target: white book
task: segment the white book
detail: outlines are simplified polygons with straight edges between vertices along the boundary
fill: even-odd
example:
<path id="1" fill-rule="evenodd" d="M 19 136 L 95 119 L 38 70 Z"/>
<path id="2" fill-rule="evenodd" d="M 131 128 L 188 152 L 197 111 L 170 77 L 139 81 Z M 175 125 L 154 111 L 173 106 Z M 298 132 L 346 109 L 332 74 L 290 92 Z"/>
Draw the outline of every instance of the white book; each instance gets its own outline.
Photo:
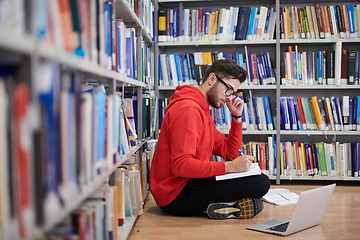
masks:
<path id="1" fill-rule="evenodd" d="M 234 20 L 234 24 L 232 26 L 230 34 L 230 40 L 235 40 L 236 30 L 236 29 L 238 22 L 238 17 L 239 7 L 234 7 L 232 16 L 232 20 Z"/>
<path id="2" fill-rule="evenodd" d="M 170 64 L 171 73 L 172 79 L 172 83 L 173 85 L 171 86 L 176 86 L 180 85 L 179 82 L 182 79 L 178 79 L 177 70 L 175 60 L 174 54 L 169 54 Z"/>
<path id="3" fill-rule="evenodd" d="M 105 148 L 106 163 L 105 165 L 107 169 L 110 169 L 113 164 L 113 155 L 112 146 L 113 144 L 112 139 L 112 135 L 114 131 L 113 126 L 113 114 L 114 116 L 113 107 L 113 99 L 111 95 L 109 97 L 109 94 L 106 98 L 106 150 Z"/>
<path id="4" fill-rule="evenodd" d="M 81 126 L 81 150 L 84 167 L 84 173 L 85 171 L 84 177 L 85 185 L 87 185 L 94 177 L 91 170 L 92 166 L 92 143 L 93 121 L 92 115 L 93 107 L 93 98 L 91 93 L 87 92 L 81 94 L 82 103 L 81 110 L 82 115 Z"/>
<path id="5" fill-rule="evenodd" d="M 196 10 L 192 10 L 192 19 L 191 24 L 192 24 L 191 29 L 192 33 L 191 31 L 191 41 L 197 41 L 197 27 L 198 11 Z"/>
<path id="6" fill-rule="evenodd" d="M 319 31 L 317 21 L 316 15 L 315 8 L 314 6 L 309 7 L 311 8 L 311 12 L 314 28 L 315 38 L 318 39 L 320 39 Z"/>
<path id="7" fill-rule="evenodd" d="M 275 9 L 272 15 L 272 17 L 270 21 L 269 31 L 268 35 L 269 33 L 269 36 L 267 36 L 266 40 L 272 40 L 274 36 L 274 32 L 275 28 L 277 15 Z"/>
<path id="8" fill-rule="evenodd" d="M 275 174 L 274 169 L 274 147 L 273 149 L 274 143 L 274 138 L 272 136 L 268 136 L 268 155 L 269 171 L 269 176 L 273 176 Z"/>
<path id="9" fill-rule="evenodd" d="M 127 169 L 126 174 L 129 178 L 129 184 L 130 194 L 132 213 L 135 215 L 141 215 L 143 212 L 143 203 L 142 198 L 141 183 L 141 179 L 139 170 L 128 170 Z"/>
<path id="10" fill-rule="evenodd" d="M 350 117 L 349 110 L 349 96 L 343 96 L 342 99 L 342 111 L 343 119 L 344 131 L 350 131 L 349 118 Z"/>
<path id="11" fill-rule="evenodd" d="M 346 143 L 342 143 L 340 149 L 341 153 L 342 171 L 341 176 L 346 177 L 347 175 L 347 168 L 348 170 L 347 166 L 348 154 L 347 145 Z"/>
<path id="12" fill-rule="evenodd" d="M 263 97 L 259 97 L 258 99 L 259 105 L 260 113 L 262 128 L 264 130 L 269 130 L 266 121 L 265 110 L 264 106 Z"/>
<path id="13" fill-rule="evenodd" d="M 345 151 L 347 152 L 347 156 L 346 163 L 347 167 L 346 169 L 347 177 L 351 177 L 352 175 L 352 160 L 351 147 L 351 143 L 345 143 L 346 147 Z"/>
<path id="14" fill-rule="evenodd" d="M 255 175 L 261 175 L 261 171 L 259 166 L 258 163 L 252 163 L 249 170 L 245 172 L 237 173 L 229 173 L 222 175 L 216 176 L 216 181 L 223 180 L 238 178 L 243 177 Z"/>
<path id="15" fill-rule="evenodd" d="M 167 68 L 166 59 L 166 54 L 160 54 L 160 60 L 161 70 L 163 78 L 163 86 L 169 86 L 169 81 Z"/>
<path id="16" fill-rule="evenodd" d="M 188 41 L 190 40 L 189 29 L 190 31 L 189 25 L 189 21 L 190 9 L 184 9 L 183 14 L 183 30 L 184 28 L 183 40 L 187 42 Z"/>
<path id="17" fill-rule="evenodd" d="M 333 37 L 334 39 L 338 39 L 339 37 L 339 33 L 336 22 L 335 18 L 334 7 L 335 6 L 329 6 L 330 12 L 331 22 L 333 30 L 333 34 L 334 32 Z"/>
<path id="18" fill-rule="evenodd" d="M 280 206 L 292 204 L 296 204 L 298 200 L 299 196 L 299 195 L 293 192 L 291 192 L 287 189 L 281 188 L 276 188 L 274 189 L 270 189 L 267 194 L 262 197 L 262 200 L 265 202 L 273 204 Z"/>
<path id="19" fill-rule="evenodd" d="M 260 16 L 259 20 L 258 27 L 256 35 L 256 40 L 261 40 L 262 38 L 262 37 L 264 30 L 266 18 L 267 13 L 268 9 L 267 7 L 263 6 L 261 6 L 260 9 Z"/>

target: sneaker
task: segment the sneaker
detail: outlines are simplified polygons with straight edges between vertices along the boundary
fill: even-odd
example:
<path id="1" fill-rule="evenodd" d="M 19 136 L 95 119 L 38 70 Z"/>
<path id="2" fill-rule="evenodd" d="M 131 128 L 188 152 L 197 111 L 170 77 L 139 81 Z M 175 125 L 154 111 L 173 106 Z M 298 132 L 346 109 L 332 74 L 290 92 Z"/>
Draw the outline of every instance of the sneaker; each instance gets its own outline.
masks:
<path id="1" fill-rule="evenodd" d="M 262 211 L 264 207 L 263 203 L 260 199 L 256 198 L 245 198 L 231 203 L 213 203 L 208 206 L 207 211 L 209 218 L 214 219 L 224 219 L 233 218 L 244 219 L 248 219 L 252 218 L 258 214 Z"/>

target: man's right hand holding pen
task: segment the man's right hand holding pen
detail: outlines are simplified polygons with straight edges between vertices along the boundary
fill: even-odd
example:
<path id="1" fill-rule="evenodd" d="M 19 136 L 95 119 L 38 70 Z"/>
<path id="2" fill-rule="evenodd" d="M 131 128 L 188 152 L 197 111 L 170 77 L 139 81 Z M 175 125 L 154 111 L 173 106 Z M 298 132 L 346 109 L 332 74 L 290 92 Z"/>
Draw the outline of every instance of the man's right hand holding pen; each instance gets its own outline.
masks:
<path id="1" fill-rule="evenodd" d="M 225 164 L 225 169 L 226 173 L 230 173 L 245 172 L 249 170 L 251 165 L 252 165 L 254 158 L 253 156 L 247 155 L 243 155 L 241 150 L 239 151 L 240 155 L 240 156 L 236 158 L 232 161 L 226 161 Z"/>

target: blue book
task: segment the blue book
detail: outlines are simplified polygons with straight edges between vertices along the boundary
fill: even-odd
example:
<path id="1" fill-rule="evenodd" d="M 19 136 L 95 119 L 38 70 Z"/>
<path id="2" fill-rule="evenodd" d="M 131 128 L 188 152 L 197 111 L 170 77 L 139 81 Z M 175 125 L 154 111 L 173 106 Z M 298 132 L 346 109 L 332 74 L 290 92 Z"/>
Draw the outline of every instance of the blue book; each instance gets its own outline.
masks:
<path id="1" fill-rule="evenodd" d="M 354 35 L 356 31 L 355 28 L 355 19 L 354 10 L 354 6 L 353 6 L 349 4 L 345 5 L 346 7 L 347 17 L 350 35 L 350 38 L 355 38 L 356 36 Z"/>
<path id="2" fill-rule="evenodd" d="M 54 80 L 58 80 L 51 77 L 43 78 L 50 82 L 45 83 L 38 94 L 38 98 L 41 110 L 43 123 L 42 127 L 47 136 L 47 141 L 44 141 L 44 148 L 48 150 L 45 153 L 44 160 L 46 176 L 43 176 L 47 179 L 42 179 L 46 185 L 46 192 L 49 193 L 49 192 L 56 193 L 58 192 L 58 185 L 62 181 L 61 172 L 61 161 L 60 154 L 61 150 L 60 141 L 60 111 L 59 113 L 60 105 L 60 101 L 59 90 L 54 83 Z"/>
<path id="3" fill-rule="evenodd" d="M 257 8 L 252 6 L 249 20 L 249 24 L 247 30 L 247 34 L 246 39 L 248 40 L 252 40 L 252 36 L 254 28 L 257 11 Z"/>
<path id="4" fill-rule="evenodd" d="M 180 57 L 181 68 L 182 72 L 183 82 L 185 84 L 191 84 L 190 79 L 189 72 L 188 63 L 187 59 L 184 54 L 181 54 Z"/>
<path id="5" fill-rule="evenodd" d="M 296 52 L 294 51 L 290 57 L 291 59 L 292 57 L 292 67 L 294 75 L 294 79 L 293 80 L 295 85 L 299 84 L 298 83 L 298 68 L 297 63 Z"/>
<path id="6" fill-rule="evenodd" d="M 105 93 L 99 91 L 95 92 L 95 93 L 97 101 L 98 111 L 95 113 L 98 119 L 97 126 L 95 130 L 97 130 L 98 134 L 97 139 L 97 163 L 101 162 L 105 156 L 105 144 L 106 124 L 105 125 L 106 117 L 105 112 L 106 106 L 106 97 Z M 101 174 L 101 168 L 97 168 L 97 174 Z M 98 165 L 96 166 L 102 166 L 100 165 L 102 164 Z"/>
<path id="7" fill-rule="evenodd" d="M 288 110 L 287 97 L 280 97 L 280 102 L 281 120 L 281 126 L 283 130 L 291 130 L 290 121 L 289 112 Z"/>
<path id="8" fill-rule="evenodd" d="M 354 113 L 354 109 L 353 111 L 354 105 L 354 99 L 353 97 L 349 97 L 349 131 L 353 131 L 353 126 L 355 123 L 353 122 L 354 116 L 353 118 Z"/>
<path id="9" fill-rule="evenodd" d="M 266 60 L 268 64 L 268 68 L 269 74 L 268 73 L 269 79 L 268 83 L 272 85 L 276 84 L 275 81 L 275 74 L 274 70 L 270 56 L 270 53 L 268 52 L 266 52 Z"/>
<path id="10" fill-rule="evenodd" d="M 179 35 L 178 29 L 179 27 L 179 9 L 173 9 L 173 30 L 172 34 L 173 40 L 174 41 L 176 42 Z"/>
<path id="11" fill-rule="evenodd" d="M 263 127 L 261 117 L 261 113 L 260 109 L 259 98 L 257 97 L 253 97 L 252 99 L 253 105 L 255 116 L 255 122 L 258 129 L 259 130 L 263 130 Z"/>
<path id="12" fill-rule="evenodd" d="M 309 152 L 309 143 L 305 142 L 304 145 L 304 150 L 305 154 L 304 152 L 306 159 L 306 169 L 307 171 L 309 176 L 313 175 L 311 173 L 311 167 L 310 162 L 311 160 Z"/>
<path id="13" fill-rule="evenodd" d="M 245 50 L 246 64 L 246 69 L 248 82 L 249 86 L 252 81 L 253 77 L 251 63 L 251 52 L 252 51 L 248 50 L 247 46 L 245 46 Z"/>
<path id="14" fill-rule="evenodd" d="M 113 69 L 112 68 L 112 34 L 111 27 L 112 23 L 111 16 L 111 3 L 110 1 L 106 1 L 104 2 L 105 14 L 105 19 L 106 37 L 106 56 L 107 54 L 106 63 L 106 68 L 109 70 Z"/>
<path id="15" fill-rule="evenodd" d="M 251 106 L 249 102 L 246 102 L 247 113 L 248 121 L 248 127 L 249 125 L 248 129 L 250 130 L 254 130 L 255 129 L 253 123 L 253 119 L 251 113 Z"/>
<path id="16" fill-rule="evenodd" d="M 135 29 L 133 28 L 127 28 L 126 31 L 126 76 L 130 77 L 128 78 L 136 79 L 136 65 L 135 46 Z"/>
<path id="17" fill-rule="evenodd" d="M 257 70 L 258 68 L 259 81 L 260 85 L 266 85 L 266 81 L 265 77 L 264 68 L 261 62 L 261 57 L 256 57 L 255 55 L 256 64 Z"/>
<path id="18" fill-rule="evenodd" d="M 181 64 L 182 65 L 180 61 L 180 56 L 177 52 L 176 54 L 175 52 L 174 57 L 176 70 L 177 78 L 180 86 L 181 85 L 183 84 L 183 79 L 184 81 L 183 77 L 182 70 Z"/>
<path id="19" fill-rule="evenodd" d="M 265 114 L 267 126 L 268 131 L 269 130 L 274 130 L 272 115 L 271 110 L 269 99 L 269 97 L 268 96 L 264 96 L 263 98 Z"/>
<path id="20" fill-rule="evenodd" d="M 204 11 L 205 16 L 204 21 L 204 39 L 207 40 L 208 40 L 209 34 L 210 20 L 211 10 L 209 8 L 205 8 Z"/>
<path id="21" fill-rule="evenodd" d="M 242 67 L 246 69 L 244 61 L 244 57 L 242 53 L 239 53 L 235 56 L 237 56 L 237 64 Z"/>
<path id="22" fill-rule="evenodd" d="M 158 86 L 164 86 L 164 80 L 162 71 L 162 67 L 161 63 L 160 54 L 158 56 L 158 76 L 159 80 L 158 82 Z"/>
<path id="23" fill-rule="evenodd" d="M 263 52 L 260 53 L 261 63 L 264 69 L 264 73 L 265 83 L 267 85 L 269 85 L 269 79 L 270 81 L 269 76 L 270 78 L 269 71 L 269 65 L 265 55 Z"/>
<path id="24" fill-rule="evenodd" d="M 318 77 L 317 75 L 318 81 L 318 85 L 323 85 L 323 80 L 324 82 L 323 75 L 323 53 L 322 51 L 318 51 L 317 54 L 317 62 L 318 70 L 317 68 Z"/>
<path id="25" fill-rule="evenodd" d="M 356 124 L 357 128 L 356 126 L 356 131 L 360 131 L 360 96 L 357 96 L 357 106 L 356 110 L 357 109 L 356 120 Z"/>
<path id="26" fill-rule="evenodd" d="M 358 97 L 354 97 L 353 100 L 353 121 L 352 119 L 353 124 L 352 127 L 353 131 L 356 131 L 357 127 L 357 112 L 358 112 L 357 110 L 358 106 L 360 103 L 358 101 Z"/>
<path id="27" fill-rule="evenodd" d="M 298 125 L 296 117 L 295 108 L 294 109 L 293 97 L 288 97 L 287 100 L 289 116 L 291 129 L 294 130 L 298 130 Z"/>
<path id="28" fill-rule="evenodd" d="M 360 143 L 358 142 L 352 142 L 351 145 L 351 159 L 352 167 L 351 169 L 352 173 L 352 177 L 357 177 L 359 176 L 360 156 Z"/>
<path id="29" fill-rule="evenodd" d="M 300 119 L 300 111 L 296 100 L 293 96 L 292 98 L 294 107 L 296 117 L 298 130 L 303 130 L 302 125 Z"/>
<path id="30" fill-rule="evenodd" d="M 246 40 L 246 35 L 249 23 L 250 14 L 251 12 L 251 8 L 249 7 L 239 7 L 238 16 L 237 16 L 238 18 L 235 33 L 235 40 Z"/>

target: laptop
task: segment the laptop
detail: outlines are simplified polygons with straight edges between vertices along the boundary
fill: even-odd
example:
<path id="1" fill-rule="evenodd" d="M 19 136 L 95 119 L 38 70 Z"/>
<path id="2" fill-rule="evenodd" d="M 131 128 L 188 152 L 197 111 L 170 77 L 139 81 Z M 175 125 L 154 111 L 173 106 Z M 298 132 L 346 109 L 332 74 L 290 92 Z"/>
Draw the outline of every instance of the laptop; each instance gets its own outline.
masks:
<path id="1" fill-rule="evenodd" d="M 291 218 L 287 217 L 282 217 L 271 220 L 261 223 L 250 226 L 246 228 L 246 229 L 264 232 L 283 236 L 287 236 L 294 233 L 314 226 L 319 224 L 322 220 L 331 197 L 336 185 L 337 184 L 332 184 L 326 186 L 302 192 L 300 194 L 299 198 L 292 215 Z"/>

